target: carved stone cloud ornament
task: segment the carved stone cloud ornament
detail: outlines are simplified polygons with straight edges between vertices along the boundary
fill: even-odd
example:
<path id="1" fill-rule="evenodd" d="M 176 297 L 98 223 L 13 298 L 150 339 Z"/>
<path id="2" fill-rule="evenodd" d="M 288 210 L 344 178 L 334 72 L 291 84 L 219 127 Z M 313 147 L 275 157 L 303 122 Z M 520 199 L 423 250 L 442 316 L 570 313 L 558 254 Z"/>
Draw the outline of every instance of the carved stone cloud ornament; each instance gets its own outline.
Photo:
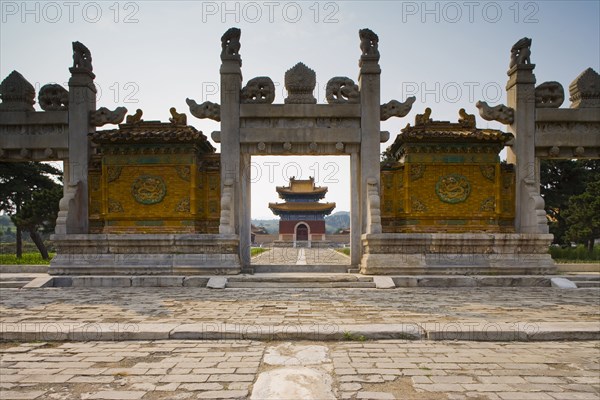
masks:
<path id="1" fill-rule="evenodd" d="M 326 87 L 326 99 L 329 104 L 342 103 L 359 103 L 360 99 L 358 84 L 357 86 L 353 80 L 347 77 L 334 77 L 329 80 Z"/>
<path id="2" fill-rule="evenodd" d="M 93 126 L 102 126 L 106 124 L 120 124 L 124 119 L 127 112 L 127 108 L 123 107 L 118 107 L 113 111 L 112 111 L 105 107 L 102 107 L 97 110 L 90 112 L 90 124 Z"/>
<path id="3" fill-rule="evenodd" d="M 270 77 L 256 77 L 251 79 L 241 91 L 241 103 L 272 104 L 275 98 L 275 87 L 273 82 Z"/>
<path id="4" fill-rule="evenodd" d="M 52 111 L 67 110 L 69 101 L 69 93 L 65 88 L 58 84 L 46 84 L 40 89 L 38 97 L 38 102 L 41 108 L 45 111 Z"/>
<path id="5" fill-rule="evenodd" d="M 220 105 L 218 104 L 207 101 L 201 104 L 197 104 L 195 100 L 187 98 L 186 102 L 192 115 L 197 118 L 202 119 L 211 119 L 216 121 L 220 121 Z"/>
<path id="6" fill-rule="evenodd" d="M 482 101 L 477 101 L 476 106 L 479 110 L 480 116 L 484 119 L 488 121 L 497 121 L 509 125 L 513 123 L 514 119 L 514 111 L 513 109 L 502 104 L 492 107 L 490 107 L 487 103 Z"/>
<path id="7" fill-rule="evenodd" d="M 392 117 L 396 117 L 401 118 L 407 115 L 410 111 L 414 102 L 416 101 L 416 97 L 414 96 L 409 97 L 402 103 L 396 100 L 392 100 L 389 102 L 382 105 L 380 109 L 380 120 L 384 121 Z"/>
<path id="8" fill-rule="evenodd" d="M 561 106 L 564 101 L 564 90 L 562 85 L 558 82 L 553 81 L 549 81 L 541 84 L 535 88 L 535 103 L 537 108 L 557 108 Z"/>

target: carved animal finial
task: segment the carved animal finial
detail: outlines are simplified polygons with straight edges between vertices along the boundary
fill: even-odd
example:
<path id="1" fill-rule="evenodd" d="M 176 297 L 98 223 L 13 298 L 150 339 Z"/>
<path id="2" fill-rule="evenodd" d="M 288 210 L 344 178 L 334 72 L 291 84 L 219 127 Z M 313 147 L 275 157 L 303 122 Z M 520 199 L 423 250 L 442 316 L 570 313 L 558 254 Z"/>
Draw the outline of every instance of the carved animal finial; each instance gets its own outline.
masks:
<path id="1" fill-rule="evenodd" d="M 255 77 L 247 82 L 246 86 L 241 91 L 241 97 L 240 99 L 242 103 L 271 104 L 275 98 L 275 87 L 273 81 L 268 77 Z"/>
<path id="2" fill-rule="evenodd" d="M 326 99 L 329 104 L 340 103 L 357 103 L 360 101 L 358 84 L 357 86 L 353 80 L 347 77 L 334 77 L 329 80 L 326 86 Z"/>
<path id="3" fill-rule="evenodd" d="M 173 117 L 169 119 L 172 124 L 177 125 L 187 125 L 187 117 L 185 113 L 179 113 L 177 112 L 175 107 L 171 107 L 169 111 L 172 116 Z"/>
<path id="4" fill-rule="evenodd" d="M 476 126 L 476 120 L 475 115 L 470 114 L 469 115 L 463 107 L 459 111 L 459 118 L 458 123 L 462 126 L 466 128 L 475 128 Z"/>
<path id="5" fill-rule="evenodd" d="M 359 30 L 359 37 L 361 42 L 360 47 L 362 54 L 361 58 L 374 58 L 379 60 L 380 55 L 378 49 L 378 35 L 371 30 L 366 28 Z"/>
<path id="6" fill-rule="evenodd" d="M 537 108 L 557 108 L 561 106 L 564 100 L 564 90 L 562 86 L 559 82 L 552 81 L 548 82 L 544 82 L 535 88 L 535 103 Z"/>
<path id="7" fill-rule="evenodd" d="M 513 109 L 502 104 L 498 105 L 494 107 L 490 107 L 487 103 L 482 101 L 477 101 L 476 106 L 479 110 L 480 116 L 484 119 L 488 121 L 497 121 L 509 125 L 513 123 L 514 119 L 514 111 Z"/>
<path id="8" fill-rule="evenodd" d="M 230 59 L 240 59 L 239 51 L 241 46 L 240 41 L 241 33 L 241 29 L 233 27 L 229 29 L 225 32 L 221 38 L 222 45 L 221 60 Z"/>
<path id="9" fill-rule="evenodd" d="M 531 64 L 530 57 L 531 54 L 530 47 L 532 43 L 532 39 L 525 37 L 515 43 L 511 49 L 511 58 L 509 68 L 511 68 L 516 65 Z"/>
<path id="10" fill-rule="evenodd" d="M 187 98 L 186 102 L 192 115 L 197 118 L 202 119 L 211 119 L 216 121 L 220 121 L 220 105 L 218 104 L 207 101 L 201 104 L 197 104 L 197 102 L 192 99 Z"/>
<path id="11" fill-rule="evenodd" d="M 126 119 L 126 123 L 129 124 L 135 124 L 141 122 L 142 120 L 143 111 L 141 109 L 137 109 L 135 113 L 135 114 L 127 116 Z"/>
<path id="12" fill-rule="evenodd" d="M 571 108 L 596 108 L 600 107 L 600 75 L 591 68 L 588 68 L 575 79 L 569 86 L 571 104 Z"/>
<path id="13" fill-rule="evenodd" d="M 33 105 L 35 102 L 35 89 L 18 71 L 12 71 L 0 84 L 0 98 L 2 101 L 0 104 L 0 110 L 5 111 L 34 111 Z"/>
<path id="14" fill-rule="evenodd" d="M 93 126 L 102 126 L 106 124 L 120 124 L 123 120 L 127 112 L 127 108 L 123 107 L 118 107 L 113 111 L 112 111 L 105 107 L 102 107 L 97 110 L 90 112 L 90 124 Z"/>
<path id="15" fill-rule="evenodd" d="M 41 108 L 45 111 L 50 111 L 67 110 L 69 102 L 69 93 L 65 88 L 58 84 L 46 84 L 40 89 L 38 97 L 38 102 Z"/>
<path id="16" fill-rule="evenodd" d="M 87 47 L 80 42 L 76 41 L 77 42 L 72 42 L 73 56 L 73 68 L 80 68 L 92 72 L 93 69 L 91 53 Z"/>
<path id="17" fill-rule="evenodd" d="M 430 116 L 432 111 L 429 107 L 427 107 L 424 112 L 424 114 L 417 114 L 415 118 L 415 126 L 418 125 L 422 125 L 431 122 Z"/>
<path id="18" fill-rule="evenodd" d="M 401 103 L 397 100 L 393 100 L 380 106 L 380 120 L 384 121 L 392 117 L 396 117 L 401 118 L 405 116 L 409 113 L 412 108 L 413 103 L 417 100 L 415 96 L 411 96 L 406 99 L 405 102 Z"/>

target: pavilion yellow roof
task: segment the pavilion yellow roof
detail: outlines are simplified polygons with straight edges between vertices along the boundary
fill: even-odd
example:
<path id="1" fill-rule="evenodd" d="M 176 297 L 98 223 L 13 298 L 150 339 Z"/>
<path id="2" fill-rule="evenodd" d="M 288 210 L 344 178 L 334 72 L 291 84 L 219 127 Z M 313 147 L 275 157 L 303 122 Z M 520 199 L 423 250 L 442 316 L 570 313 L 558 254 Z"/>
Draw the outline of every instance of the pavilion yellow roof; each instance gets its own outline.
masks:
<path id="1" fill-rule="evenodd" d="M 303 211 L 314 212 L 331 212 L 335 208 L 336 204 L 335 202 L 331 203 L 305 202 L 288 202 L 284 203 L 269 203 L 269 208 L 275 211 L 284 211 L 299 212 Z"/>
<path id="2" fill-rule="evenodd" d="M 323 194 L 327 192 L 328 188 L 315 186 L 313 177 L 309 177 L 307 180 L 295 179 L 295 177 L 291 177 L 289 186 L 277 186 L 276 191 L 281 194 Z"/>

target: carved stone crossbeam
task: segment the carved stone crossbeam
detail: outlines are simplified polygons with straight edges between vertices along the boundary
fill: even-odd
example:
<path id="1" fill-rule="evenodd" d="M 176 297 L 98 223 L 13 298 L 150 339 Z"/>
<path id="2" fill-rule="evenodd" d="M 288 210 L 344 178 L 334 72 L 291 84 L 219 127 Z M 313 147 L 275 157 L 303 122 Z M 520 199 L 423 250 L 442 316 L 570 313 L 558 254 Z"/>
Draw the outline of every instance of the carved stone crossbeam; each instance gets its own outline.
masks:
<path id="1" fill-rule="evenodd" d="M 329 104 L 352 103 L 360 103 L 360 95 L 358 85 L 355 84 L 353 80 L 347 77 L 333 77 L 328 82 L 326 86 L 326 99 Z"/>
<path id="2" fill-rule="evenodd" d="M 69 93 L 65 88 L 58 84 L 46 84 L 40 89 L 38 97 L 38 102 L 41 108 L 45 111 L 59 111 L 68 109 L 69 99 Z"/>
<path id="3" fill-rule="evenodd" d="M 242 103 L 268 104 L 272 104 L 275 98 L 275 87 L 273 82 L 270 77 L 255 77 L 247 82 L 246 86 L 241 91 L 240 99 Z"/>
<path id="4" fill-rule="evenodd" d="M 558 82 L 553 81 L 549 81 L 541 84 L 535 88 L 535 100 L 536 108 L 559 108 L 564 101 L 564 90 L 562 85 Z"/>
<path id="5" fill-rule="evenodd" d="M 102 107 L 97 110 L 90 112 L 90 124 L 97 127 L 102 126 L 106 124 L 120 124 L 124 119 L 127 112 L 127 108 L 123 107 L 118 107 L 113 111 L 112 111 L 105 107 Z"/>
<path id="6" fill-rule="evenodd" d="M 316 100 L 313 94 L 314 89 L 316 85 L 316 73 L 304 64 L 300 62 L 285 73 L 285 86 L 289 96 L 283 101 L 287 104 L 315 104 Z"/>
<path id="7" fill-rule="evenodd" d="M 571 108 L 596 108 L 600 107 L 600 75 L 590 67 L 583 72 L 570 84 L 569 88 L 571 104 Z"/>
<path id="8" fill-rule="evenodd" d="M 220 105 L 209 101 L 207 101 L 201 104 L 197 104 L 197 102 L 192 99 L 187 98 L 186 102 L 192 115 L 197 118 L 202 119 L 211 119 L 217 121 L 221 121 L 220 114 Z"/>
<path id="9" fill-rule="evenodd" d="M 33 105 L 35 102 L 35 89 L 18 71 L 12 71 L 0 84 L 0 98 L 2 101 L 0 104 L 0 111 L 34 111 Z"/>
<path id="10" fill-rule="evenodd" d="M 413 103 L 416 101 L 416 97 L 414 96 L 409 97 L 402 103 L 396 100 L 391 100 L 390 102 L 383 104 L 380 108 L 380 120 L 384 121 L 392 117 L 396 117 L 401 118 L 405 116 L 409 113 L 412 108 Z"/>
<path id="11" fill-rule="evenodd" d="M 514 122 L 514 111 L 513 109 L 502 104 L 492 107 L 490 107 L 487 103 L 482 101 L 477 101 L 476 106 L 479 110 L 480 116 L 484 119 L 488 121 L 497 121 L 501 123 L 509 125 Z"/>

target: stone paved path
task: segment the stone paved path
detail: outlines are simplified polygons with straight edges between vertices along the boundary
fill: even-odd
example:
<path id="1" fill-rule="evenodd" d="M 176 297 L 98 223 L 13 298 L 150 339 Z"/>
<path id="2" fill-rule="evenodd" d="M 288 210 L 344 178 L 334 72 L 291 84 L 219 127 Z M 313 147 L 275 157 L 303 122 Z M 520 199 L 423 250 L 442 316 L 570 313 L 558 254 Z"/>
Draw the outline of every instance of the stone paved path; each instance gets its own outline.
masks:
<path id="1" fill-rule="evenodd" d="M 549 400 L 597 400 L 600 396 L 600 342 L 483 343 L 479 342 L 375 341 L 359 342 L 297 343 L 234 341 L 170 341 L 163 341 L 0 344 L 0 398 L 4 400 L 19 399 L 150 399 L 257 398 L 301 398 L 389 399 L 435 400 L 439 399 L 514 400 L 530 399 Z"/>
<path id="2" fill-rule="evenodd" d="M 600 322 L 600 298 L 596 289 L 562 290 L 548 287 L 430 288 L 399 288 L 391 290 L 359 289 L 236 289 L 214 290 L 204 288 L 182 287 L 172 288 L 151 287 L 147 288 L 49 288 L 30 290 L 0 289 L 0 323 L 45 322 L 63 321 L 93 323 L 184 323 L 203 322 L 243 324 L 357 324 L 474 322 L 479 323 Z"/>
<path id="3" fill-rule="evenodd" d="M 320 265 L 327 264 L 337 264 L 350 265 L 350 258 L 332 249 L 326 248 L 302 248 L 280 247 L 274 247 L 268 251 L 260 254 L 252 259 L 252 264 L 258 264 L 262 265 L 271 264 L 279 265 L 314 264 Z"/>

